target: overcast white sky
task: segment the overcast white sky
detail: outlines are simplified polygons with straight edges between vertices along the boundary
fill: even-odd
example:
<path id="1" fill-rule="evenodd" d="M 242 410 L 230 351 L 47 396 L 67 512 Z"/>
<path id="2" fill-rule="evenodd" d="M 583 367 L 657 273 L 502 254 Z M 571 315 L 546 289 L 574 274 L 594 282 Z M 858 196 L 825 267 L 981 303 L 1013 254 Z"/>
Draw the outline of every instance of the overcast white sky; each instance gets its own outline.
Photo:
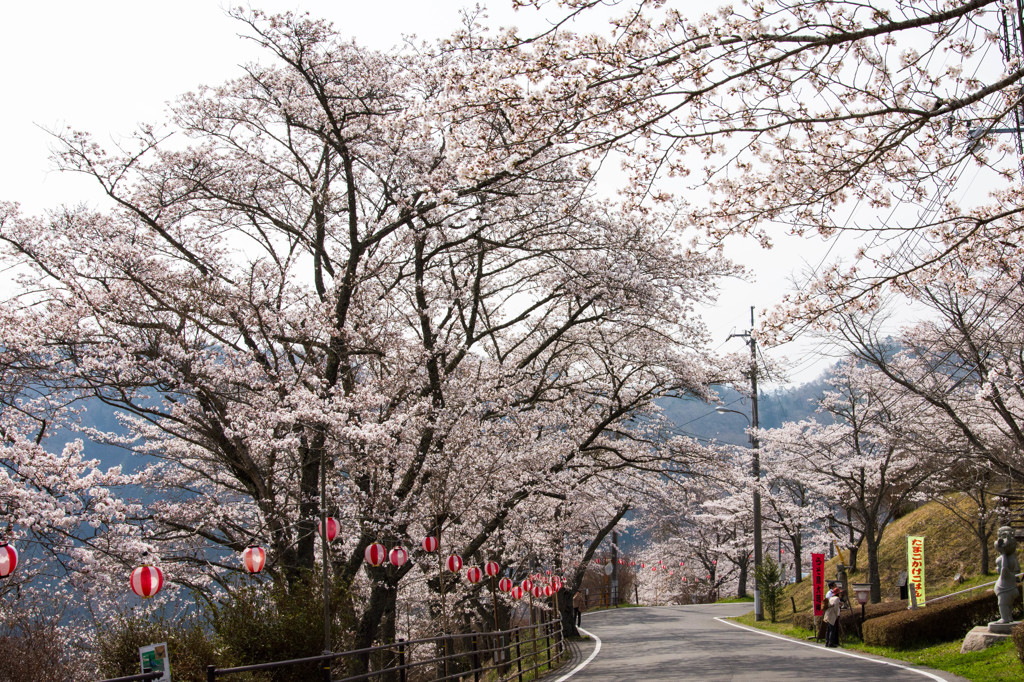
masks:
<path id="1" fill-rule="evenodd" d="M 136 0 L 40 1 L 3 4 L 0 15 L 0 87 L 5 102 L 0 109 L 0 199 L 20 201 L 27 212 L 36 212 L 61 203 L 74 203 L 95 197 L 95 189 L 83 178 L 69 177 L 50 171 L 48 130 L 67 126 L 92 132 L 101 141 L 130 133 L 141 122 L 160 121 L 166 102 L 200 84 L 214 84 L 238 74 L 237 65 L 255 58 L 254 47 L 237 37 L 240 27 L 226 15 L 219 0 L 179 0 L 171 4 Z M 264 0 L 252 5 L 269 12 L 299 9 L 333 21 L 337 29 L 369 47 L 386 48 L 399 44 L 404 35 L 415 34 L 424 40 L 442 36 L 458 24 L 460 8 L 470 5 L 464 0 L 376 0 L 372 2 L 345 0 Z M 760 311 L 777 303 L 788 287 L 792 273 L 817 265 L 825 250 L 820 244 L 801 244 L 764 252 L 752 244 L 737 244 L 729 255 L 749 266 L 758 278 L 754 283 L 727 282 L 718 305 L 705 315 L 713 333 L 712 349 L 743 351 L 740 339 L 725 342 L 730 332 L 749 329 L 750 305 Z M 774 357 L 788 356 L 799 368 L 790 379 L 797 382 L 813 379 L 830 361 L 804 356 L 814 344 L 806 341 L 768 352 Z M 509 0 L 490 0 L 484 3 L 495 23 L 540 27 L 542 20 L 533 12 L 512 12 Z"/>

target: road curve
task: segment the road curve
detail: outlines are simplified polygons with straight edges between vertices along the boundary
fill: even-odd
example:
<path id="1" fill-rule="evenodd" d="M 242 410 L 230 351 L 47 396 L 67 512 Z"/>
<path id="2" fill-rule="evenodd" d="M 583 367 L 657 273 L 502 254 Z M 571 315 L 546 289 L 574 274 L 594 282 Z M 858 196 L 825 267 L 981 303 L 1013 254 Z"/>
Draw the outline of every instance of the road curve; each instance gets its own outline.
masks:
<path id="1" fill-rule="evenodd" d="M 560 680 L 575 682 L 602 682 L 626 680 L 818 680 L 827 679 L 890 682 L 925 682 L 929 680 L 964 680 L 951 674 L 917 667 L 907 663 L 880 659 L 855 652 L 831 649 L 740 627 L 717 619 L 748 613 L 750 604 L 705 605 L 615 609 L 583 615 L 582 628 L 599 638 L 601 644 L 596 656 L 581 667 L 558 676 Z M 589 649 L 582 654 L 583 660 L 589 657 Z"/>

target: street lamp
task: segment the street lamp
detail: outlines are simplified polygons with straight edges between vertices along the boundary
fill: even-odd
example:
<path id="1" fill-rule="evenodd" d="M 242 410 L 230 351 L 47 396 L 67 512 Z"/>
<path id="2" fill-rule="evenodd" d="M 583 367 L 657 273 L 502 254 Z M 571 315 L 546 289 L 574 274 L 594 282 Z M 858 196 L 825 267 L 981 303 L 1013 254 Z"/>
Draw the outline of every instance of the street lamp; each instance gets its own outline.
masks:
<path id="1" fill-rule="evenodd" d="M 729 413 L 734 413 L 744 417 L 752 430 L 749 436 L 752 449 L 752 467 L 755 478 L 755 487 L 753 495 L 755 579 L 754 587 L 755 609 L 755 621 L 763 621 L 764 617 L 759 586 L 757 580 L 757 570 L 762 564 L 762 535 L 760 485 L 760 467 L 759 444 L 756 434 L 758 426 L 758 416 L 756 406 L 756 402 L 752 402 L 752 419 L 742 412 L 719 406 L 714 409 L 720 414 Z"/>
<path id="2" fill-rule="evenodd" d="M 862 613 L 861 618 L 861 636 L 863 640 L 863 626 L 865 619 L 865 606 L 870 598 L 870 591 L 871 587 L 870 583 L 854 583 L 852 587 L 855 593 L 857 600 L 861 606 Z"/>

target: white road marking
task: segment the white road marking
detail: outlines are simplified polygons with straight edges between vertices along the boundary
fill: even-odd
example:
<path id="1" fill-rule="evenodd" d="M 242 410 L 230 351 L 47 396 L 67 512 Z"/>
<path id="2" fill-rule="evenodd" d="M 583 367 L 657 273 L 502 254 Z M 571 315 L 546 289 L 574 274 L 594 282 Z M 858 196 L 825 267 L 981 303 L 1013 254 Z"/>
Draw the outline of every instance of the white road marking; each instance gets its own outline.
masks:
<path id="1" fill-rule="evenodd" d="M 587 659 L 579 664 L 575 668 L 556 680 L 554 682 L 562 682 L 568 679 L 581 670 L 593 660 L 600 651 L 602 643 L 599 637 L 592 633 L 580 627 L 577 627 L 578 631 L 592 638 L 596 641 L 596 645 L 593 651 Z"/>
<path id="2" fill-rule="evenodd" d="M 742 625 L 716 616 L 714 620 L 739 628 L 792 643 L 811 647 L 832 653 L 839 654 L 887 665 L 907 670 L 922 675 L 938 682 L 946 682 L 943 678 L 931 673 L 905 665 L 889 661 L 868 657 L 837 648 L 828 648 L 768 632 L 763 630 Z"/>

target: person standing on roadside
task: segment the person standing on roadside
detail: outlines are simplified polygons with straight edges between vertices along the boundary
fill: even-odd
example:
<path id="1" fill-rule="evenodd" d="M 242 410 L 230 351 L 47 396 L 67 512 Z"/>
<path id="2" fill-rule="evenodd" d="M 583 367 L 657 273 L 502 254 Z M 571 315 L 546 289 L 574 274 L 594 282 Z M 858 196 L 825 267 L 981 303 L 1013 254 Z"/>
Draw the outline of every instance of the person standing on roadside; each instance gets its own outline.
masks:
<path id="1" fill-rule="evenodd" d="M 828 604 L 824 614 L 824 620 L 826 625 L 825 636 L 825 646 L 835 648 L 839 646 L 839 618 L 842 601 L 843 593 L 842 589 L 837 587 L 832 591 L 832 596 L 827 599 Z"/>
<path id="2" fill-rule="evenodd" d="M 585 607 L 584 596 L 581 591 L 577 591 L 573 598 L 573 603 L 575 622 L 578 628 L 581 624 L 581 614 Z"/>

